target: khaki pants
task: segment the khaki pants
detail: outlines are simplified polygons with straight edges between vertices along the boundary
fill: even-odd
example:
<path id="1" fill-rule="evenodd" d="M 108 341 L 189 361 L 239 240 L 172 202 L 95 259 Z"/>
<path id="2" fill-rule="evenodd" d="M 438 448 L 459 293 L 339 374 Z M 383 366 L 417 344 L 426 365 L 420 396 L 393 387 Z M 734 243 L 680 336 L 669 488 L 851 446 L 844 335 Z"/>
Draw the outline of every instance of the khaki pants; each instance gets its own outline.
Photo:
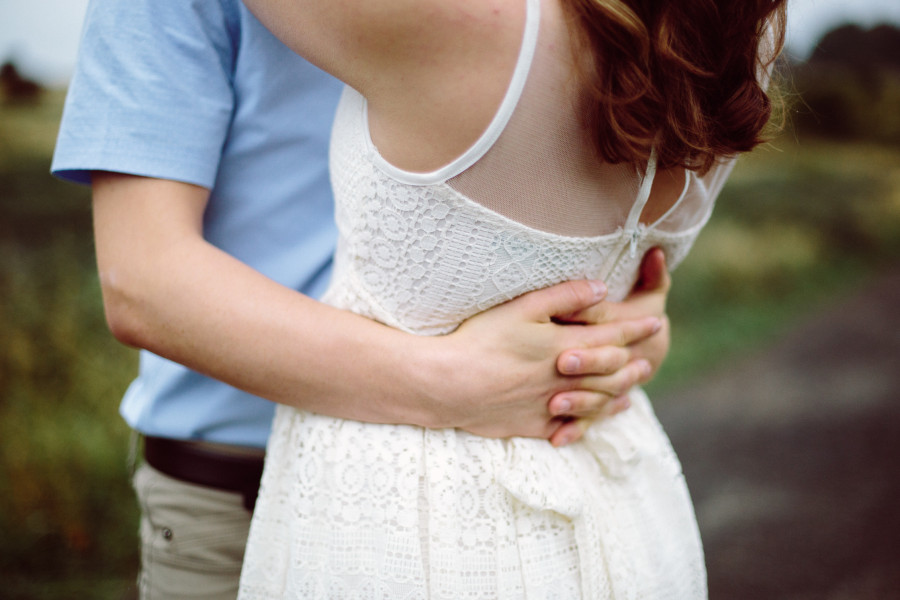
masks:
<path id="1" fill-rule="evenodd" d="M 244 508 L 241 494 L 199 486 L 176 480 L 143 463 L 134 474 L 134 485 L 142 514 L 140 528 L 142 548 L 142 567 L 138 584 L 141 600 L 214 599 L 236 599 L 244 551 L 249 531 L 251 513 Z"/>

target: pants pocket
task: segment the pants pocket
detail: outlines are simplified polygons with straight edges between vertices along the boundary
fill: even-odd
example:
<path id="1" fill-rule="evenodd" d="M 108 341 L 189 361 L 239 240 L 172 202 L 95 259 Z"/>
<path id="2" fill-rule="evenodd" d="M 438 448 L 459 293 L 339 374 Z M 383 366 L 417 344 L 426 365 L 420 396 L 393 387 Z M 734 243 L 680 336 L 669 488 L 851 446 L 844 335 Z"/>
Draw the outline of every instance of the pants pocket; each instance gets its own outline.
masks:
<path id="1" fill-rule="evenodd" d="M 142 600 L 189 598 L 223 599 L 236 597 L 251 515 L 244 507 L 241 495 L 190 484 L 171 478 L 143 464 L 135 475 L 135 487 L 141 509 L 142 566 L 139 586 Z"/>

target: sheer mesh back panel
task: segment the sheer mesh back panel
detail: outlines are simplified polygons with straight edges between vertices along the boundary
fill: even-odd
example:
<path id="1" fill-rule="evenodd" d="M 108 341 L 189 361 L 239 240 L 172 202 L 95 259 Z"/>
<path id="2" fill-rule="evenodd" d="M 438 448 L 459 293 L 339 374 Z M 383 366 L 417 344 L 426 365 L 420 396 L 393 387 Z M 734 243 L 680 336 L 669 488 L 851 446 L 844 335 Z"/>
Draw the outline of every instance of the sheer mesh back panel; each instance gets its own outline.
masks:
<path id="1" fill-rule="evenodd" d="M 637 195 L 642 175 L 633 165 L 602 163 L 596 156 L 576 113 L 578 94 L 569 46 L 569 36 L 561 19 L 552 19 L 545 3 L 537 49 L 522 96 L 505 129 L 490 150 L 470 168 L 448 181 L 452 187 L 490 210 L 535 229 L 568 236 L 598 236 L 613 233 L 624 224 Z M 694 225 L 705 215 L 708 204 L 716 196 L 707 188 L 723 178 L 716 174 L 728 165 L 718 166 L 701 180 L 681 169 L 663 171 L 657 174 L 650 199 L 641 218 L 643 224 L 651 224 L 662 218 L 656 227 L 670 231 L 679 231 Z"/>

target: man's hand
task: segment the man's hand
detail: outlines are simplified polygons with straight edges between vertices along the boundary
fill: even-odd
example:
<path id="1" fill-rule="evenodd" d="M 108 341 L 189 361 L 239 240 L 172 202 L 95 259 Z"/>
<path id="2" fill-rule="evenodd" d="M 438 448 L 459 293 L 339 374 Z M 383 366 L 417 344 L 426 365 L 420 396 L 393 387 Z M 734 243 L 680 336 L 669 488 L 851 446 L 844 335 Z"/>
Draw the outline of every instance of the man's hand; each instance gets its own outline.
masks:
<path id="1" fill-rule="evenodd" d="M 487 437 L 528 436 L 549 439 L 558 445 L 578 439 L 586 426 L 582 419 L 594 419 L 621 411 L 627 404 L 627 391 L 637 384 L 647 381 L 664 358 L 668 345 L 668 328 L 664 315 L 668 278 L 661 250 L 649 253 L 642 271 L 642 280 L 628 299 L 621 303 L 604 302 L 606 288 L 599 282 L 575 281 L 532 292 L 466 320 L 454 333 L 434 340 L 442 346 L 439 360 L 442 376 L 426 375 L 428 381 L 443 380 L 446 384 L 431 392 L 438 420 L 429 426 L 453 426 Z"/>

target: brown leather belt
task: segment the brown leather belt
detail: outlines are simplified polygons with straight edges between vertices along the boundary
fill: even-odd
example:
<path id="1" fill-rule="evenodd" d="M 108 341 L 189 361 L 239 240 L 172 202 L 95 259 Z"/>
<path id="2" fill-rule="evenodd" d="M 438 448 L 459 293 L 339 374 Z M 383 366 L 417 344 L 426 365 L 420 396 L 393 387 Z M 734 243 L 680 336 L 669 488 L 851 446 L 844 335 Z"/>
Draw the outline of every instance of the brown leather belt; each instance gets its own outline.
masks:
<path id="1" fill-rule="evenodd" d="M 144 436 L 144 455 L 148 464 L 159 471 L 174 478 L 190 483 L 238 493 L 242 494 L 245 508 L 252 512 L 257 498 L 264 462 L 263 450 L 247 449 L 232 450 L 225 446 L 200 442 L 183 441 L 157 437 Z"/>

